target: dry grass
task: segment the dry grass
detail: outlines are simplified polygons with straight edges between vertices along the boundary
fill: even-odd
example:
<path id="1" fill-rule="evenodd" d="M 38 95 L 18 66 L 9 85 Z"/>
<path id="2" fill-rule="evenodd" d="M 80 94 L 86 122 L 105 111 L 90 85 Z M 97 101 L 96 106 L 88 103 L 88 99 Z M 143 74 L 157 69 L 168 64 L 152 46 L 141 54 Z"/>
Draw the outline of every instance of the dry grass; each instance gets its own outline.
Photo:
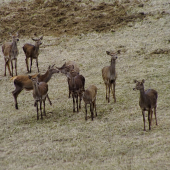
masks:
<path id="1" fill-rule="evenodd" d="M 15 110 L 14 105 L 14 100 L 11 93 L 14 88 L 9 76 L 4 77 L 4 61 L 2 56 L 0 59 L 0 101 L 1 105 L 0 110 L 0 169 L 16 170 L 25 169 L 90 169 L 140 170 L 146 169 L 165 170 L 170 169 L 170 150 L 169 139 L 170 133 L 169 129 L 170 119 L 170 87 L 169 83 L 170 73 L 170 61 L 169 54 L 150 54 L 157 49 L 168 49 L 169 45 L 168 41 L 170 36 L 169 28 L 170 19 L 168 14 L 170 5 L 167 1 L 146 1 L 142 9 L 140 7 L 132 10 L 141 10 L 149 14 L 146 19 L 141 22 L 132 23 L 125 27 L 120 29 L 113 33 L 90 33 L 86 35 L 70 37 L 65 36 L 58 38 L 48 36 L 44 37 L 39 58 L 40 71 L 44 73 L 49 65 L 55 63 L 58 67 L 68 60 L 75 60 L 80 66 L 81 73 L 86 77 L 86 89 L 90 84 L 94 84 L 98 87 L 97 104 L 98 117 L 91 121 L 89 112 L 89 119 L 85 122 L 84 103 L 82 110 L 78 113 L 72 113 L 72 100 L 68 98 L 68 89 L 66 79 L 62 74 L 55 74 L 49 83 L 49 95 L 53 104 L 51 107 L 47 102 L 46 110 L 48 115 L 42 120 L 36 121 L 36 110 L 33 105 L 34 101 L 32 96 L 32 92 L 23 91 L 18 98 L 19 110 Z M 157 110 L 158 126 L 155 125 L 155 118 L 153 121 L 152 130 L 148 131 L 148 121 L 146 125 L 147 132 L 143 132 L 143 123 L 141 111 L 138 103 L 139 97 L 139 93 L 132 90 L 134 86 L 133 79 L 144 79 L 145 79 L 145 88 L 153 88 L 158 91 L 158 106 Z M 101 74 L 101 69 L 110 62 L 110 58 L 105 53 L 106 50 L 122 50 L 118 56 L 116 68 L 118 72 L 118 77 L 116 87 L 116 91 L 117 103 L 114 103 L 112 97 L 109 105 L 105 100 L 105 88 Z M 28 41 L 26 37 L 20 39 L 19 46 L 20 53 L 18 57 L 18 74 L 26 74 L 25 57 L 21 47 Z M 32 72 L 37 71 L 34 61 Z M 160 13 L 165 10 L 164 16 Z"/>

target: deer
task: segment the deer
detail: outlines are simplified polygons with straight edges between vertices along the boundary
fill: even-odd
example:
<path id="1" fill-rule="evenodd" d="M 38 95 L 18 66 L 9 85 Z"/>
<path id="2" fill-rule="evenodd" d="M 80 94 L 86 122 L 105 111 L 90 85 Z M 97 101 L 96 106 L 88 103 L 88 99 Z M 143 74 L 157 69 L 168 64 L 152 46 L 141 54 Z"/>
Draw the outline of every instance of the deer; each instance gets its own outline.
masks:
<path id="1" fill-rule="evenodd" d="M 95 114 L 97 118 L 96 103 L 97 87 L 94 85 L 90 85 L 85 91 L 84 93 L 83 91 L 83 98 L 85 105 L 85 120 L 87 120 L 87 104 L 90 104 L 90 108 L 91 116 L 92 121 L 93 121 L 94 113 L 93 115 L 94 108 L 95 110 Z"/>
<path id="2" fill-rule="evenodd" d="M 67 61 L 69 62 L 65 62 L 61 67 L 56 67 L 59 71 L 67 76 L 67 73 L 71 71 L 69 70 L 73 70 L 74 68 L 74 75 L 79 75 L 79 73 L 80 71 L 78 66 L 76 62 L 74 61 Z M 71 92 L 69 88 L 69 98 L 71 97 Z M 69 80 L 67 77 L 68 87 L 69 87 Z"/>
<path id="3" fill-rule="evenodd" d="M 44 116 L 46 116 L 45 107 L 45 102 L 47 97 L 50 103 L 51 106 L 52 104 L 49 97 L 47 91 L 48 93 L 48 84 L 44 82 L 39 82 L 38 79 L 39 81 L 39 76 L 41 75 L 37 75 L 37 76 L 33 78 L 32 76 L 29 76 L 29 78 L 32 82 L 33 90 L 33 97 L 35 102 L 34 103 L 35 108 L 36 106 L 37 114 L 37 120 L 39 120 L 39 116 L 38 101 L 40 104 L 40 109 L 41 115 L 41 119 L 43 119 L 42 112 L 42 103 L 43 101 L 44 108 L 43 113 L 44 111 Z"/>
<path id="4" fill-rule="evenodd" d="M 5 42 L 2 46 L 2 51 L 4 55 L 5 65 L 4 77 L 5 75 L 6 77 L 6 67 L 8 67 L 8 69 L 10 76 L 14 77 L 13 76 L 13 59 L 15 62 L 15 72 L 17 76 L 17 57 L 19 53 L 17 46 L 17 42 L 19 41 L 18 34 L 18 33 L 12 35 L 11 33 L 10 35 L 12 38 L 12 42 Z M 11 71 L 10 68 L 10 63 L 11 65 Z M 12 69 L 12 74 L 11 72 Z"/>
<path id="5" fill-rule="evenodd" d="M 32 78 L 33 78 L 37 77 L 38 74 L 34 74 L 36 75 L 31 75 L 31 78 L 30 76 L 30 75 L 19 75 L 11 78 L 11 80 L 13 80 L 15 88 L 15 89 L 12 93 L 14 98 L 15 104 L 15 108 L 18 109 L 18 105 L 17 98 L 20 92 L 24 89 L 28 91 L 33 90 L 33 87 L 31 79 Z M 49 66 L 48 69 L 45 74 L 40 75 L 38 76 L 38 81 L 41 82 L 45 82 L 47 83 L 51 78 L 54 73 L 59 73 L 59 71 L 58 70 L 54 68 L 54 64 L 53 66 Z"/>
<path id="6" fill-rule="evenodd" d="M 75 75 L 75 74 L 74 70 L 69 71 L 71 72 L 67 72 L 68 83 L 69 85 L 69 89 L 72 95 L 73 101 L 73 112 L 75 112 L 75 100 L 76 98 L 77 111 L 78 113 L 80 108 L 81 110 L 81 108 L 82 92 L 84 91 L 85 79 L 82 75 Z M 79 99 L 79 104 L 78 101 L 78 97 Z"/>
<path id="7" fill-rule="evenodd" d="M 154 113 L 156 122 L 156 125 L 158 125 L 157 120 L 156 114 L 157 102 L 158 94 L 156 90 L 152 89 L 150 89 L 144 90 L 144 85 L 145 81 L 144 79 L 141 81 L 134 80 L 134 83 L 136 83 L 136 87 L 132 89 L 135 90 L 139 90 L 140 92 L 139 105 L 142 111 L 144 126 L 144 131 L 146 131 L 145 124 L 145 111 L 148 111 L 148 118 L 149 126 L 149 130 L 151 130 L 152 115 L 153 113 L 152 109 L 154 109 Z"/>
<path id="8" fill-rule="evenodd" d="M 35 45 L 30 44 L 26 43 L 23 47 L 23 51 L 24 51 L 26 57 L 25 62 L 26 60 L 26 65 L 28 73 L 31 73 L 32 61 L 34 59 L 36 59 L 36 63 L 38 72 L 39 72 L 38 62 L 39 48 L 42 43 L 41 41 L 43 38 L 43 36 L 41 36 L 41 37 L 37 39 L 33 38 L 32 39 L 34 42 L 35 40 Z M 29 66 L 29 57 L 30 59 L 30 69 Z"/>
<path id="9" fill-rule="evenodd" d="M 105 66 L 102 70 L 102 77 L 104 81 L 106 88 L 106 99 L 108 102 L 109 104 L 110 100 L 110 89 L 112 90 L 113 94 L 114 102 L 116 103 L 115 89 L 117 76 L 115 65 L 116 65 L 116 59 L 118 58 L 116 53 L 112 52 L 106 51 L 106 54 L 111 56 L 111 62 L 110 66 Z M 112 88 L 113 85 L 113 90 Z"/>

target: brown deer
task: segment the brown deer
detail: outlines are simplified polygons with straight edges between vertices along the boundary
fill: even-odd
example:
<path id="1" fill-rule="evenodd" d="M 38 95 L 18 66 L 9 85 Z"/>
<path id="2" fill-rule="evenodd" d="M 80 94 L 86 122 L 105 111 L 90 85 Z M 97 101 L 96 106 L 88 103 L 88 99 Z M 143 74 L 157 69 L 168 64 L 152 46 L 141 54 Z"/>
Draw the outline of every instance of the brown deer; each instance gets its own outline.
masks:
<path id="1" fill-rule="evenodd" d="M 136 80 L 134 80 L 134 83 L 136 83 L 136 87 L 132 89 L 135 90 L 139 90 L 140 92 L 139 105 L 142 111 L 144 126 L 144 131 L 146 130 L 145 127 L 145 111 L 148 111 L 148 118 L 149 126 L 149 130 L 151 130 L 152 115 L 153 113 L 152 109 L 154 109 L 154 113 L 156 121 L 156 126 L 157 124 L 157 119 L 156 114 L 157 102 L 158 94 L 156 90 L 152 89 L 150 89 L 144 90 L 144 84 L 145 80 L 143 80 L 140 82 Z"/>
<path id="2" fill-rule="evenodd" d="M 110 88 L 113 92 L 114 103 L 115 101 L 116 103 L 115 91 L 116 81 L 117 75 L 115 66 L 116 64 L 117 55 L 116 54 L 112 52 L 106 51 L 107 55 L 110 55 L 111 57 L 111 65 L 109 66 L 105 66 L 102 70 L 102 75 L 106 88 L 106 101 L 107 99 L 109 103 L 110 101 Z M 113 88 L 112 90 L 112 86 L 113 84 Z M 109 89 L 109 93 L 108 91 Z"/>
<path id="3" fill-rule="evenodd" d="M 32 80 L 31 82 L 30 78 L 34 78 L 38 75 L 37 74 L 33 75 L 31 77 L 27 75 L 21 75 L 10 78 L 14 81 L 15 90 L 12 93 L 14 97 L 15 104 L 15 108 L 18 109 L 18 107 L 17 98 L 20 92 L 24 89 L 28 91 L 33 89 Z M 54 64 L 53 66 L 49 66 L 49 67 L 45 74 L 41 75 L 38 76 L 38 81 L 41 82 L 45 82 L 47 83 L 51 78 L 54 73 L 59 73 L 59 71 L 58 70 L 54 68 Z"/>
<path id="4" fill-rule="evenodd" d="M 87 120 L 87 104 L 90 104 L 90 109 L 92 122 L 93 120 L 94 115 L 93 112 L 95 108 L 95 115 L 97 116 L 96 106 L 96 102 L 97 88 L 95 85 L 90 85 L 85 91 L 83 94 L 83 99 L 85 103 L 85 113 L 86 111 L 85 116 L 85 120 Z"/>
<path id="5" fill-rule="evenodd" d="M 69 62 L 65 62 L 61 67 L 56 67 L 60 72 L 66 75 L 68 71 L 69 73 L 70 69 L 70 65 L 71 67 L 73 64 L 74 68 L 74 72 L 77 72 L 79 74 L 80 71 L 79 68 L 78 64 L 74 61 L 67 61 Z"/>
<path id="6" fill-rule="evenodd" d="M 73 101 L 73 112 L 75 112 L 75 100 L 76 98 L 77 111 L 78 113 L 80 108 L 81 110 L 81 108 L 82 92 L 84 91 L 85 79 L 82 75 L 74 75 L 75 73 L 73 70 L 69 72 L 68 71 L 67 75 L 69 87 L 69 89 L 72 95 Z M 78 102 L 78 97 L 79 99 L 79 105 Z"/>
<path id="7" fill-rule="evenodd" d="M 10 35 L 12 38 L 12 42 L 5 42 L 2 46 L 2 51 L 4 55 L 5 65 L 5 69 L 4 76 L 6 76 L 6 67 L 7 65 L 8 69 L 10 76 L 13 76 L 13 60 L 15 60 L 15 71 L 17 76 L 17 57 L 19 53 L 17 46 L 17 45 L 18 40 L 19 42 L 18 33 L 15 34 L 14 35 L 10 34 Z M 10 63 L 11 65 L 11 71 L 10 68 Z M 11 72 L 12 69 L 12 74 Z"/>
<path id="8" fill-rule="evenodd" d="M 38 71 L 39 73 L 38 63 L 39 47 L 42 43 L 41 41 L 43 38 L 43 36 L 41 36 L 41 37 L 37 39 L 33 38 L 32 39 L 34 42 L 35 40 L 35 45 L 29 44 L 28 43 L 23 46 L 23 50 L 25 54 L 26 58 L 26 60 L 25 58 L 28 73 L 31 73 L 32 61 L 34 59 L 36 59 L 36 63 Z M 30 59 L 30 69 L 29 66 L 29 57 Z"/>
<path id="9" fill-rule="evenodd" d="M 62 67 L 57 67 L 57 68 L 59 71 L 67 76 L 67 73 L 74 69 L 74 76 L 79 74 L 79 68 L 76 62 L 74 61 L 67 61 L 69 62 L 65 62 Z M 70 88 L 69 90 L 69 99 L 71 95 L 71 93 Z M 69 81 L 69 79 L 67 78 L 68 83 Z M 69 88 L 69 85 L 68 86 Z"/>
<path id="10" fill-rule="evenodd" d="M 42 101 L 44 105 L 44 116 L 46 116 L 45 107 L 45 102 L 47 97 L 50 102 L 50 105 L 52 105 L 52 104 L 47 93 L 48 91 L 48 84 L 44 82 L 38 82 L 38 78 L 39 80 L 38 76 L 34 78 L 33 79 L 30 75 L 29 79 L 31 79 L 33 87 L 33 96 L 35 101 L 34 106 L 36 106 L 37 110 L 37 120 L 39 120 L 39 116 L 38 101 L 40 104 L 40 109 L 41 115 L 41 119 L 43 119 L 42 112 Z"/>

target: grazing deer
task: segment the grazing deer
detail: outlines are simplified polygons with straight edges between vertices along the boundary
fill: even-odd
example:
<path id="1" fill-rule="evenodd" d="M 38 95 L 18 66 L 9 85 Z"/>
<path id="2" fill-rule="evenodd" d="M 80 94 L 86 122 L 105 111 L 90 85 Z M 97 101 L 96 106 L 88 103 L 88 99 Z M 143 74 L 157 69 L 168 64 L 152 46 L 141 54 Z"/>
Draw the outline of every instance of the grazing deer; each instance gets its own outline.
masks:
<path id="1" fill-rule="evenodd" d="M 67 73 L 74 69 L 74 76 L 79 74 L 79 68 L 75 61 L 67 61 L 69 62 L 65 62 L 62 67 L 56 67 L 59 71 L 67 76 Z M 71 93 L 70 88 L 69 90 L 69 99 L 71 95 Z M 67 78 L 68 83 L 69 81 L 69 79 Z M 69 88 L 69 85 L 68 86 Z"/>
<path id="2" fill-rule="evenodd" d="M 75 98 L 76 100 L 77 107 L 77 111 L 78 113 L 80 108 L 81 110 L 81 108 L 82 92 L 84 91 L 85 79 L 82 75 L 74 75 L 75 72 L 73 70 L 69 72 L 68 71 L 67 75 L 69 87 L 69 89 L 72 95 L 73 101 L 73 112 L 75 112 Z M 78 104 L 78 97 L 79 99 L 79 107 Z"/>
<path id="3" fill-rule="evenodd" d="M 38 76 L 34 78 L 33 79 L 30 75 L 29 79 L 31 79 L 33 87 L 33 96 L 35 101 L 34 106 L 36 106 L 37 110 L 37 120 L 39 120 L 39 116 L 38 101 L 40 104 L 40 109 L 41 115 L 41 119 L 43 119 L 42 112 L 42 101 L 44 105 L 44 116 L 46 116 L 45 108 L 45 104 L 46 96 L 50 102 L 50 105 L 52 105 L 52 104 L 47 93 L 48 91 L 48 84 L 44 82 L 38 82 Z"/>
<path id="4" fill-rule="evenodd" d="M 17 76 L 17 57 L 19 53 L 17 46 L 17 45 L 18 40 L 19 42 L 18 33 L 15 34 L 14 35 L 10 34 L 10 35 L 12 38 L 12 42 L 5 42 L 2 46 L 2 51 L 4 55 L 5 65 L 5 69 L 4 76 L 6 76 L 6 67 L 7 65 L 8 69 L 10 76 L 13 76 L 13 60 L 15 60 L 15 71 Z M 11 71 L 10 68 L 10 63 L 11 65 Z M 11 72 L 12 69 L 12 74 Z"/>
<path id="5" fill-rule="evenodd" d="M 115 92 L 115 88 L 117 75 L 115 67 L 116 63 L 117 56 L 116 54 L 112 52 L 106 51 L 107 55 L 110 55 L 111 57 L 111 65 L 109 66 L 105 66 L 102 70 L 102 75 L 104 82 L 106 86 L 106 101 L 107 99 L 109 104 L 110 101 L 110 88 L 113 92 L 114 103 L 115 102 L 116 102 Z M 112 90 L 112 86 L 113 84 L 113 88 Z M 109 93 L 108 91 L 109 89 Z"/>
<path id="6" fill-rule="evenodd" d="M 97 117 L 96 106 L 96 102 L 97 88 L 95 85 L 90 85 L 85 91 L 83 94 L 83 99 L 85 103 L 85 113 L 86 111 L 85 116 L 85 120 L 87 120 L 87 104 L 90 104 L 90 108 L 91 116 L 92 122 L 93 120 L 93 116 L 94 118 L 93 112 L 95 108 L 95 113 Z"/>
<path id="7" fill-rule="evenodd" d="M 14 97 L 15 104 L 15 108 L 18 109 L 18 107 L 17 98 L 20 92 L 24 89 L 28 91 L 33 89 L 32 80 L 31 82 L 30 78 L 34 78 L 37 77 L 37 74 L 33 75 L 31 77 L 27 75 L 21 75 L 10 78 L 14 81 L 15 90 L 12 93 Z M 38 76 L 38 81 L 41 82 L 45 82 L 47 83 L 51 78 L 54 73 L 59 73 L 59 71 L 58 70 L 54 68 L 54 64 L 53 66 L 49 66 L 49 67 L 45 74 L 41 75 Z"/>
<path id="8" fill-rule="evenodd" d="M 156 121 L 156 125 L 157 125 L 157 121 L 156 112 L 157 102 L 158 94 L 156 90 L 152 89 L 150 89 L 144 90 L 144 84 L 145 80 L 143 80 L 140 82 L 136 80 L 134 80 L 134 83 L 136 83 L 136 87 L 132 89 L 135 90 L 139 90 L 140 92 L 140 94 L 139 105 L 142 111 L 144 126 L 144 131 L 146 130 L 145 127 L 145 111 L 148 111 L 148 118 L 149 126 L 149 130 L 151 130 L 152 115 L 153 113 L 152 109 L 154 108 L 154 112 Z"/>
<path id="9" fill-rule="evenodd" d="M 32 61 L 34 59 L 36 59 L 36 63 L 38 71 L 39 73 L 38 63 L 39 47 L 42 43 L 41 41 L 43 38 L 43 36 L 42 36 L 38 39 L 36 39 L 32 38 L 33 41 L 35 41 L 35 45 L 29 44 L 28 43 L 23 46 L 23 50 L 25 54 L 26 58 L 26 60 L 25 58 L 28 73 L 31 73 Z M 29 67 L 29 57 L 30 59 L 30 70 Z"/>

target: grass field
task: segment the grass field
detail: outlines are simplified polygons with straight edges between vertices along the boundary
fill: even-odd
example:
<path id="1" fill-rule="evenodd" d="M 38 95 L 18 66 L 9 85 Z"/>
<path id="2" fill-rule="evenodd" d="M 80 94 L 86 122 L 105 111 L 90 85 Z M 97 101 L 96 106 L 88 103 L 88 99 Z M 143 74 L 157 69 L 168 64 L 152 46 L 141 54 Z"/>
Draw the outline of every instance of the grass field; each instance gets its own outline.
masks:
<path id="1" fill-rule="evenodd" d="M 98 116 L 91 121 L 89 109 L 88 110 L 88 120 L 85 122 L 85 115 L 84 104 L 82 101 L 82 110 L 78 113 L 72 113 L 72 99 L 68 99 L 68 88 L 66 77 L 60 73 L 54 74 L 52 78 L 49 82 L 49 96 L 53 104 L 51 107 L 47 100 L 46 105 L 47 116 L 42 120 L 36 120 L 36 109 L 33 105 L 34 101 L 32 91 L 28 92 L 23 90 L 18 98 L 19 111 L 15 109 L 14 100 L 12 94 L 14 87 L 13 83 L 10 79 L 8 72 L 6 77 L 4 77 L 4 60 L 3 55 L 0 51 L 0 114 L 0 169 L 4 170 L 39 169 L 44 170 L 48 169 L 95 170 L 147 170 L 151 169 L 160 170 L 166 170 L 170 169 L 170 146 L 169 142 L 170 130 L 170 60 L 169 52 L 170 22 L 170 3 L 166 0 L 159 1 L 155 0 L 148 0 L 146 1 L 139 1 L 145 5 L 142 7 L 132 8 L 130 12 L 143 12 L 148 15 L 141 21 L 129 22 L 126 26 L 116 29 L 116 31 L 100 32 L 93 32 L 72 36 L 63 35 L 59 37 L 51 36 L 44 36 L 42 45 L 40 49 L 39 62 L 39 66 L 41 73 L 45 73 L 49 65 L 55 64 L 60 67 L 65 61 L 72 60 L 76 61 L 79 65 L 81 74 L 86 78 L 85 88 L 92 84 L 96 85 L 98 89 L 97 98 L 97 110 Z M 138 103 L 139 101 L 139 91 L 132 91 L 135 86 L 133 82 L 134 79 L 140 80 L 145 79 L 145 89 L 152 88 L 158 91 L 158 103 L 157 112 L 158 126 L 155 125 L 155 117 L 153 120 L 151 132 L 148 129 L 148 121 L 146 116 L 146 131 L 143 131 L 143 122 L 142 113 Z M 116 68 L 118 75 L 116 86 L 116 95 L 117 101 L 115 104 L 111 96 L 111 102 L 107 103 L 105 99 L 105 86 L 102 79 L 101 69 L 110 63 L 110 57 L 106 55 L 106 50 L 120 51 L 116 64 Z M 25 56 L 22 47 L 24 43 L 28 42 L 33 43 L 30 37 L 21 36 L 18 46 L 19 50 L 18 63 L 18 75 L 27 74 L 25 63 Z M 32 72 L 36 74 L 37 68 L 34 60 L 33 65 Z M 106 1 L 111 3 L 114 1 Z"/>

